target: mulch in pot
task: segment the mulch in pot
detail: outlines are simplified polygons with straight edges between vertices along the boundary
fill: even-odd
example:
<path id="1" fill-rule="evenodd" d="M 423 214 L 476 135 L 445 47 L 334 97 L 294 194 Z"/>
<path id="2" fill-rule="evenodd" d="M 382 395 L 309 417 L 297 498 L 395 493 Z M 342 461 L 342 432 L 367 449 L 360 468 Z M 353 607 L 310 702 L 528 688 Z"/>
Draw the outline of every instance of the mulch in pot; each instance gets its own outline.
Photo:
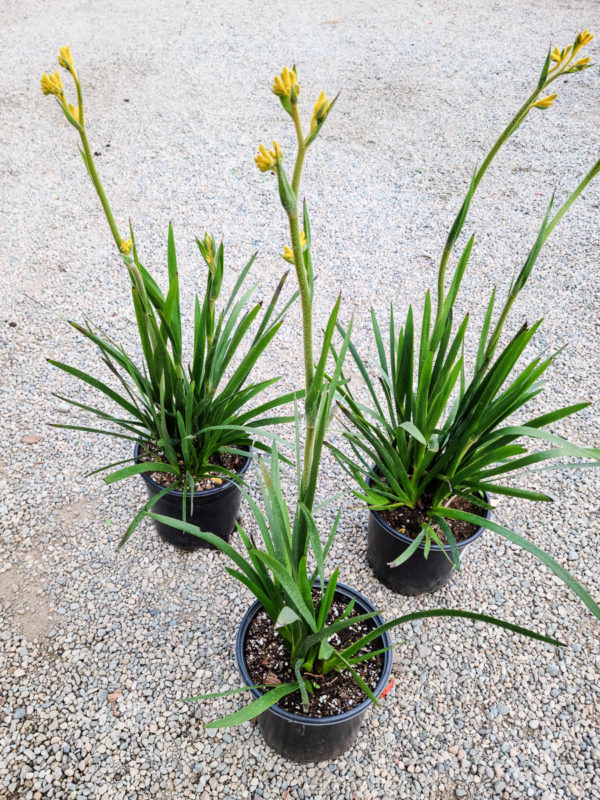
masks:
<path id="1" fill-rule="evenodd" d="M 294 681 L 295 676 L 284 641 L 274 627 L 266 611 L 260 611 L 249 626 L 245 641 L 244 656 L 253 684 L 265 684 L 273 686 Z M 277 706 L 289 712 L 309 717 L 330 717 L 350 710 L 365 700 L 366 696 L 358 686 L 348 670 L 333 670 L 325 676 L 304 673 L 316 686 L 313 694 L 309 695 L 310 703 L 308 713 L 303 710 L 300 692 L 294 692 L 278 701 Z M 368 620 L 338 632 L 331 637 L 330 643 L 339 651 L 356 641 L 373 629 L 373 623 Z M 381 676 L 383 660 L 380 655 L 354 666 L 356 671 L 371 689 L 375 688 Z M 349 601 L 335 597 L 327 620 L 330 625 L 341 616 L 347 607 Z M 381 639 L 376 639 L 361 650 L 361 654 L 381 648 Z M 362 612 L 353 609 L 353 616 Z M 318 601 L 320 593 L 313 593 Z"/>
<path id="2" fill-rule="evenodd" d="M 221 467 L 231 472 L 239 473 L 248 459 L 242 456 L 226 452 L 213 454 L 209 459 L 209 464 L 217 467 Z M 138 462 L 164 462 L 165 458 L 160 448 L 155 445 L 141 445 Z M 197 478 L 195 484 L 195 491 L 197 492 L 220 487 L 227 480 L 226 476 L 215 475 Z M 172 473 L 160 472 L 149 472 L 149 477 L 163 487 L 169 487 L 173 482 L 175 477 Z M 184 461 L 178 461 L 183 471 L 185 467 Z"/>
<path id="3" fill-rule="evenodd" d="M 396 530 L 412 539 L 416 538 L 420 533 L 422 523 L 426 521 L 425 504 L 414 509 L 405 506 L 377 512 L 384 521 Z M 445 519 L 453 533 L 457 543 L 467 540 L 475 534 L 480 526 L 461 520 Z M 456 509 L 485 518 L 485 510 L 462 497 L 454 496 L 447 505 L 450 508 Z M 434 525 L 435 530 L 444 544 L 448 544 L 444 532 Z"/>

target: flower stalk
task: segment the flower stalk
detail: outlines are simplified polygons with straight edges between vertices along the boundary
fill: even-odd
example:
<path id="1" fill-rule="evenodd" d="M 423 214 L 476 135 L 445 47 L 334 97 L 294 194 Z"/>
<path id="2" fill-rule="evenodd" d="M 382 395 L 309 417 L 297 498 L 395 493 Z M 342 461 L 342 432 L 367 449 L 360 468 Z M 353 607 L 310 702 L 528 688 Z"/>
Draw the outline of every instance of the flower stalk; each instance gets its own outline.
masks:
<path id="1" fill-rule="evenodd" d="M 75 86 L 78 104 L 77 109 L 67 102 L 63 85 L 58 71 L 49 76 L 44 72 L 41 81 L 41 87 L 44 94 L 54 94 L 68 122 L 78 131 L 82 147 L 80 151 L 87 171 L 99 198 L 113 238 L 119 252 L 127 256 L 131 249 L 131 240 L 127 240 L 121 237 L 117 226 L 101 180 L 97 171 L 85 128 L 83 95 L 80 81 L 74 66 L 70 48 L 66 46 L 60 48 L 58 60 L 60 66 L 67 70 L 71 76 Z"/>
<path id="2" fill-rule="evenodd" d="M 292 106 L 292 116 L 294 123 L 297 140 L 297 151 L 292 180 L 292 188 L 298 200 L 299 195 L 299 190 L 305 154 L 307 148 L 305 144 L 301 121 L 297 104 Z"/>
<path id="3" fill-rule="evenodd" d="M 594 38 L 587 29 L 576 35 L 574 43 L 561 51 L 557 48 L 547 54 L 536 88 L 519 109 L 494 144 L 481 165 L 475 172 L 468 192 L 454 221 L 443 249 L 438 272 L 436 321 L 438 323 L 443 313 L 445 297 L 445 280 L 448 261 L 455 243 L 461 231 L 467 215 L 472 198 L 488 168 L 503 145 L 519 127 L 533 108 L 544 110 L 552 106 L 558 94 L 552 94 L 539 100 L 539 95 L 558 78 L 571 73 L 580 72 L 592 66 L 589 58 L 583 58 L 573 61 L 578 52 Z M 552 229 L 559 220 L 560 216 L 552 225 Z M 550 69 L 550 62 L 554 62 L 554 66 Z"/>
<path id="4" fill-rule="evenodd" d="M 302 317 L 303 351 L 305 381 L 305 435 L 299 494 L 299 501 L 311 508 L 314 491 L 311 478 L 318 466 L 315 462 L 315 446 L 316 426 L 319 409 L 319 396 L 315 389 L 315 363 L 313 339 L 312 275 L 307 268 L 307 261 L 310 257 L 310 244 L 307 240 L 306 233 L 300 229 L 299 214 L 299 192 L 306 151 L 319 132 L 337 97 L 331 103 L 322 91 L 313 110 L 310 134 L 305 138 L 298 106 L 298 96 L 300 92 L 295 67 L 290 70 L 286 66 L 279 75 L 274 78 L 272 90 L 279 98 L 284 110 L 292 117 L 297 143 L 296 155 L 290 184 L 283 166 L 283 156 L 276 141 L 270 152 L 261 144 L 255 160 L 261 172 L 274 171 L 277 175 L 280 200 L 288 219 L 291 248 L 286 246 L 283 257 L 294 264 L 300 295 Z"/>

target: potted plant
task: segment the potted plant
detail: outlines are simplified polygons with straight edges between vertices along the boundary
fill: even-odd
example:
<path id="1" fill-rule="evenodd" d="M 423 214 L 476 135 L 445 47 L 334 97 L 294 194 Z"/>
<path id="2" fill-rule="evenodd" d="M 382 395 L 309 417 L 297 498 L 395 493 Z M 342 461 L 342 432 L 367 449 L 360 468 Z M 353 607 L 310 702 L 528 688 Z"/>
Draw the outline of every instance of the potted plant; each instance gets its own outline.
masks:
<path id="1" fill-rule="evenodd" d="M 298 146 L 291 184 L 288 179 L 277 142 L 270 152 L 262 146 L 256 160 L 260 169 L 277 174 L 280 199 L 288 217 L 292 245 L 291 254 L 298 278 L 303 316 L 305 381 L 305 436 L 302 456 L 299 421 L 296 413 L 296 463 L 297 503 L 291 515 L 283 497 L 277 448 L 273 445 L 270 470 L 260 461 L 260 486 L 265 512 L 245 493 L 262 541 L 237 526 L 244 553 L 211 534 L 178 520 L 171 524 L 219 548 L 234 564 L 227 571 L 251 591 L 257 600 L 244 617 L 237 636 L 236 654 L 245 687 L 188 699 L 193 701 L 250 691 L 254 697 L 250 704 L 206 727 L 232 726 L 256 717 L 267 743 L 287 758 L 297 761 L 332 760 L 350 747 L 369 708 L 379 700 L 389 683 L 392 643 L 388 631 L 411 620 L 439 616 L 453 616 L 485 621 L 558 646 L 558 641 L 498 619 L 466 611 L 443 609 L 404 615 L 385 623 L 362 594 L 338 582 L 338 570 L 326 579 L 326 560 L 341 516 L 339 512 L 326 542 L 322 544 L 313 514 L 314 499 L 324 439 L 341 380 L 342 366 L 351 335 L 350 327 L 326 378 L 326 360 L 335 329 L 340 301 L 338 297 L 325 328 L 320 355 L 316 365 L 313 358 L 312 319 L 313 282 L 310 227 L 305 203 L 303 212 L 304 238 L 299 228 L 298 211 L 299 185 L 306 148 L 314 141 L 333 105 L 322 93 L 314 108 L 309 136 L 304 136 L 297 105 L 299 90 L 295 69 L 285 69 L 274 81 L 273 90 L 294 122 Z M 159 522 L 170 523 L 169 519 L 150 511 L 149 515 Z M 308 566 L 309 555 L 315 559 L 315 569 Z"/>
<path id="2" fill-rule="evenodd" d="M 586 30 L 577 36 L 572 46 L 549 53 L 536 88 L 505 129 L 476 173 L 448 236 L 439 267 L 436 311 L 432 310 L 431 294 L 426 294 L 419 336 L 415 330 L 412 306 L 400 328 L 390 307 L 387 335 L 371 310 L 372 328 L 378 354 L 379 379 L 374 381 L 356 347 L 350 343 L 350 353 L 366 385 L 367 401 L 345 381 L 340 390 L 347 450 L 330 444 L 337 460 L 357 484 L 354 494 L 370 508 L 367 551 L 375 576 L 394 591 L 408 595 L 435 591 L 448 581 L 454 569 L 460 569 L 461 552 L 488 528 L 538 557 L 571 587 L 596 615 L 597 607 L 585 591 L 566 570 L 533 543 L 490 519 L 490 493 L 535 501 L 551 501 L 545 493 L 504 483 L 502 477 L 552 459 L 573 457 L 586 460 L 568 467 L 599 466 L 600 450 L 579 447 L 550 432 L 547 426 L 589 406 L 581 402 L 515 423 L 513 416 L 543 390 L 542 376 L 561 351 L 548 357 L 536 356 L 523 365 L 522 356 L 542 323 L 525 324 L 504 343 L 500 340 L 511 308 L 529 278 L 542 246 L 578 196 L 600 170 L 598 160 L 557 212 L 552 198 L 537 237 L 500 310 L 495 314 L 496 289 L 492 291 L 479 335 L 476 356 L 468 377 L 463 353 L 469 318 L 468 314 L 454 327 L 454 305 L 473 246 L 473 236 L 466 244 L 446 293 L 446 269 L 453 247 L 463 227 L 474 193 L 497 151 L 533 109 L 549 109 L 557 95 L 540 96 L 554 80 L 590 67 L 590 59 L 579 57 L 580 49 L 593 38 Z M 537 452 L 531 446 L 533 439 L 552 446 Z"/>
<path id="3" fill-rule="evenodd" d="M 66 119 L 79 132 L 83 162 L 98 195 L 116 245 L 130 275 L 133 304 L 143 359 L 141 365 L 107 334 L 90 322 L 70 324 L 99 348 L 102 362 L 114 379 L 110 385 L 91 374 L 50 358 L 50 363 L 98 391 L 117 407 L 115 413 L 60 396 L 64 400 L 100 419 L 104 427 L 64 424 L 55 427 L 105 434 L 135 443 L 132 457 L 106 465 L 95 472 L 120 467 L 104 478 L 109 484 L 134 475 L 142 475 L 149 497 L 135 516 L 121 540 L 121 545 L 129 538 L 149 508 L 190 521 L 226 539 L 234 529 L 240 505 L 239 485 L 250 463 L 252 446 L 268 450 L 272 435 L 264 433 L 265 426 L 294 419 L 288 415 L 270 413 L 299 395 L 291 393 L 257 403 L 259 396 L 279 379 L 248 381 L 258 359 L 281 327 L 284 315 L 297 293 L 279 310 L 279 300 L 286 278 L 284 274 L 269 303 L 249 302 L 257 287 L 246 284 L 256 253 L 244 267 L 222 308 L 218 310 L 224 271 L 224 248 L 210 234 L 196 240 L 207 269 L 204 296 L 195 298 L 191 362 L 186 364 L 175 243 L 171 225 L 167 243 L 168 290 L 165 295 L 140 260 L 131 226 L 129 240 L 121 237 L 96 168 L 85 127 L 82 88 L 68 46 L 60 49 L 59 63 L 74 80 L 78 106 L 68 103 L 59 71 L 42 77 L 42 91 L 55 97 Z M 157 525 L 161 537 L 183 549 L 194 549 L 206 543 L 168 525 Z M 242 352 L 243 356 L 234 369 L 231 360 Z"/>
<path id="4" fill-rule="evenodd" d="M 230 727 L 258 717 L 258 724 L 267 744 L 288 759 L 301 762 L 334 760 L 352 745 L 367 714 L 390 686 L 393 647 L 389 631 L 409 622 L 432 617 L 455 617 L 485 622 L 558 646 L 561 642 L 506 621 L 483 614 L 451 609 L 435 609 L 404 614 L 384 624 L 381 616 L 361 593 L 338 582 L 338 569 L 325 579 L 326 558 L 337 529 L 339 513 L 325 545 L 321 544 L 315 520 L 307 508 L 299 503 L 292 520 L 282 495 L 277 452 L 274 447 L 269 473 L 261 460 L 261 491 L 266 514 L 246 495 L 262 540 L 259 544 L 238 525 L 239 534 L 246 552 L 242 554 L 221 539 L 177 520 L 172 524 L 214 545 L 230 558 L 234 566 L 226 570 L 248 588 L 257 599 L 243 617 L 236 639 L 236 656 L 244 687 L 187 698 L 189 703 L 245 692 L 252 694 L 251 703 L 220 719 L 207 723 L 206 728 Z M 316 564 L 314 571 L 306 565 L 310 549 Z M 150 516 L 164 523 L 170 520 L 150 512 Z M 332 402 L 329 394 L 326 407 Z"/>

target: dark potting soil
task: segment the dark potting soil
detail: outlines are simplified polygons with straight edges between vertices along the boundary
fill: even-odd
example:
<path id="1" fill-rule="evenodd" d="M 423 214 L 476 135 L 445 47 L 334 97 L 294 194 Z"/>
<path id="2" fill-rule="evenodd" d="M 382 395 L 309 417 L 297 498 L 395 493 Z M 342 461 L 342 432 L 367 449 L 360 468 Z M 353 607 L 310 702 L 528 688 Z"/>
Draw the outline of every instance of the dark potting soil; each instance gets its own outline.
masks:
<path id="1" fill-rule="evenodd" d="M 421 532 L 421 523 L 426 520 L 426 515 L 423 509 L 412 509 L 405 506 L 377 512 L 382 519 L 397 531 L 413 539 Z M 462 542 L 474 535 L 479 526 L 460 520 L 446 519 L 448 524 L 457 542 Z M 446 506 L 480 516 L 485 516 L 485 510 L 462 498 L 455 496 Z M 433 526 L 443 543 L 447 544 L 446 536 L 443 531 L 436 526 Z"/>
<path id="2" fill-rule="evenodd" d="M 282 638 L 274 628 L 266 612 L 260 611 L 250 625 L 246 636 L 244 656 L 253 684 L 277 685 L 295 680 L 294 672 L 289 661 L 287 648 Z M 310 701 L 308 714 L 303 710 L 300 692 L 294 692 L 278 701 L 277 706 L 291 713 L 314 717 L 328 717 L 348 711 L 361 703 L 366 697 L 348 670 L 334 671 L 324 676 L 304 673 L 313 683 L 315 690 L 309 697 Z M 357 641 L 374 627 L 372 621 L 368 620 L 338 632 L 331 637 L 330 642 L 338 651 Z M 375 688 L 380 678 L 383 664 L 382 656 L 378 655 L 355 666 L 356 671 L 371 689 Z M 331 624 L 342 615 L 348 605 L 347 600 L 335 598 L 327 621 Z M 381 639 L 376 639 L 360 651 L 361 654 L 381 648 Z M 317 602 L 320 595 L 315 593 Z M 352 611 L 354 616 L 361 613 Z"/>
<path id="3" fill-rule="evenodd" d="M 217 453 L 209 458 L 209 464 L 226 469 L 231 472 L 240 473 L 246 461 L 244 457 L 230 453 Z M 196 479 L 195 486 L 197 492 L 219 487 L 228 479 L 224 476 L 215 475 Z M 159 448 L 154 445 L 147 445 L 140 448 L 139 462 L 164 461 L 164 457 Z M 159 472 L 150 472 L 149 475 L 155 482 L 164 487 L 170 486 L 174 482 L 174 477 L 171 473 Z M 185 466 L 181 460 L 179 464 L 183 470 Z"/>

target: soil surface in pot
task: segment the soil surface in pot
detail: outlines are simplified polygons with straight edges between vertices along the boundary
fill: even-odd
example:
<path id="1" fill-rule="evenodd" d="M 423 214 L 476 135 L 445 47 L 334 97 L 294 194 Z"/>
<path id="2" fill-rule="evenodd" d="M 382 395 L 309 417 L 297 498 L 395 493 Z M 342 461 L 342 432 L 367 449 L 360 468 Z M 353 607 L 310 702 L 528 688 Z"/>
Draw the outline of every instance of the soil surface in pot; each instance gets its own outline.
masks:
<path id="1" fill-rule="evenodd" d="M 244 457 L 230 453 L 217 453 L 209 458 L 209 463 L 217 467 L 222 467 L 231 472 L 240 473 L 246 461 Z M 196 479 L 194 491 L 198 492 L 219 487 L 227 480 L 226 476 L 215 475 Z M 161 450 L 155 445 L 140 446 L 139 462 L 165 461 Z M 172 474 L 163 472 L 150 472 L 149 475 L 155 482 L 164 487 L 170 486 L 175 478 Z M 181 460 L 179 464 L 183 470 L 185 466 Z"/>
<path id="2" fill-rule="evenodd" d="M 418 508 L 400 507 L 377 512 L 382 519 L 397 531 L 413 539 L 417 537 L 421 530 L 421 523 L 426 520 L 425 510 Z M 457 542 L 459 543 L 468 539 L 475 534 L 479 526 L 462 520 L 446 519 L 448 524 Z M 485 510 L 463 498 L 455 496 L 446 506 L 485 518 Z M 448 543 L 444 532 L 436 526 L 432 526 L 444 544 Z"/>
<path id="3" fill-rule="evenodd" d="M 295 677 L 284 641 L 274 627 L 266 612 L 260 611 L 250 625 L 246 637 L 244 655 L 248 671 L 254 684 L 276 685 L 293 681 Z M 309 713 L 304 712 L 299 691 L 286 696 L 277 703 L 278 707 L 292 713 L 313 717 L 329 717 L 350 710 L 367 698 L 347 670 L 330 672 L 326 676 L 306 675 L 320 686 L 310 696 Z M 347 647 L 373 629 L 372 621 L 368 620 L 333 634 L 330 643 L 338 650 Z M 371 689 L 375 688 L 381 676 L 383 660 L 380 655 L 354 666 L 357 672 Z M 327 622 L 331 624 L 341 616 L 347 607 L 348 601 L 335 597 Z M 360 652 L 361 654 L 381 648 L 381 639 L 376 639 Z M 315 593 L 316 601 L 320 598 L 320 593 Z M 360 611 L 353 611 L 353 615 L 358 615 Z"/>

